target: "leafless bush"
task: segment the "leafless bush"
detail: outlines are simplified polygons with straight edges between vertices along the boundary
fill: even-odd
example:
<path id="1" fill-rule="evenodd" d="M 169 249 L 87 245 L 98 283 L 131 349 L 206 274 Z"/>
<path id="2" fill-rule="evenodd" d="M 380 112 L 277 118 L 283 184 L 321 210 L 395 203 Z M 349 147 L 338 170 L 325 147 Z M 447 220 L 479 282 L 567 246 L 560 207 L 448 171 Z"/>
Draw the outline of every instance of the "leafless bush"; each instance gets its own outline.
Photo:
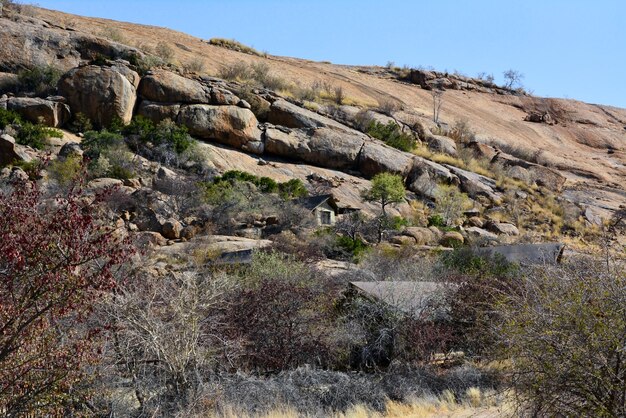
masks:
<path id="1" fill-rule="evenodd" d="M 174 50 L 166 43 L 161 41 L 156 45 L 155 50 L 156 55 L 158 56 L 166 62 L 170 62 L 174 57 Z"/>
<path id="2" fill-rule="evenodd" d="M 205 71 L 206 64 L 204 60 L 197 58 L 195 58 L 183 64 L 183 67 L 186 72 L 197 73 L 201 73 Z"/>
<path id="3" fill-rule="evenodd" d="M 428 368 L 397 365 L 391 368 L 387 372 L 376 375 L 347 373 L 336 371 L 327 371 L 304 367 L 266 378 L 241 375 L 224 377 L 212 390 L 219 395 L 218 411 L 233 413 L 229 408 L 234 408 L 236 415 L 254 415 L 266 413 L 284 405 L 288 405 L 300 413 L 315 417 L 328 416 L 346 411 L 356 405 L 363 405 L 380 412 L 384 412 L 386 403 L 390 399 L 402 402 L 409 402 L 416 398 L 441 395 L 445 390 L 451 391 L 457 398 L 461 399 L 469 387 L 490 388 L 497 387 L 498 382 L 490 375 L 468 366 L 454 368 L 444 374 L 440 374 Z"/>
<path id="4" fill-rule="evenodd" d="M 431 92 L 433 103 L 433 120 L 437 125 L 439 122 L 440 112 L 443 104 L 443 100 L 444 90 L 434 89 Z"/>
<path id="5" fill-rule="evenodd" d="M 225 65 L 220 69 L 218 74 L 220 78 L 228 80 L 244 80 L 249 78 L 250 70 L 249 66 L 244 62 L 238 61 L 232 64 Z"/>
<path id="6" fill-rule="evenodd" d="M 333 91 L 333 100 L 337 105 L 341 105 L 345 99 L 345 94 L 344 90 L 342 86 L 336 86 Z"/>
<path id="7" fill-rule="evenodd" d="M 529 270 L 518 292 L 506 294 L 501 307 L 502 320 L 494 331 L 499 336 L 504 356 L 512 359 L 511 380 L 519 406 L 533 415 L 546 416 L 562 415 L 571 416 L 626 416 L 626 369 L 623 357 L 626 322 L 623 311 L 626 304 L 626 265 L 607 256 L 606 260 L 577 259 L 558 267 L 541 267 Z"/>
<path id="8" fill-rule="evenodd" d="M 222 357 L 229 349 L 217 336 L 217 331 L 223 323 L 221 312 L 227 305 L 226 295 L 233 287 L 233 282 L 223 275 L 202 276 L 192 271 L 163 277 L 145 276 L 120 288 L 116 294 L 104 302 L 103 312 L 112 333 L 107 352 L 108 367 L 100 385 L 122 385 L 117 391 L 101 390 L 101 394 L 110 393 L 114 396 L 133 397 L 139 413 L 167 415 L 185 406 L 207 378 L 218 357 Z M 109 399 L 110 405 L 123 404 L 121 399 Z"/>
<path id="9" fill-rule="evenodd" d="M 400 110 L 401 110 L 401 105 L 395 101 L 391 100 L 382 100 L 379 104 L 378 108 L 376 109 L 381 113 L 391 116 L 396 112 Z"/>

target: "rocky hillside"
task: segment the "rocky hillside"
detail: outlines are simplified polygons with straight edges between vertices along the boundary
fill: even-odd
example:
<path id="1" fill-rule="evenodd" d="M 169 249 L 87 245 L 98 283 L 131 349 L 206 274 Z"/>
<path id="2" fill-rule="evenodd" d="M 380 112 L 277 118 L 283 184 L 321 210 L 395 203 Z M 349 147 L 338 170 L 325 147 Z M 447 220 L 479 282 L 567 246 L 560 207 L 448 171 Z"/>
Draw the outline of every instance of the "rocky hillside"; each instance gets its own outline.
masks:
<path id="1" fill-rule="evenodd" d="M 369 187 L 369 179 L 382 171 L 401 175 L 414 200 L 437 201 L 437 184 L 455 185 L 472 199 L 470 214 L 481 216 L 470 225 L 480 235 L 499 234 L 524 228 L 531 240 L 600 223 L 626 202 L 626 110 L 570 100 L 542 98 L 497 86 L 490 82 L 447 73 L 391 68 L 346 66 L 247 52 L 228 42 L 221 45 L 162 28 L 76 16 L 33 7 L 22 7 L 22 11 L 6 10 L 0 19 L 0 88 L 4 94 L 0 105 L 33 121 L 42 120 L 51 127 L 67 128 L 80 112 L 99 130 L 117 120 L 127 124 L 138 114 L 156 123 L 168 119 L 186 127 L 191 135 L 202 140 L 211 164 L 219 173 L 233 168 L 282 181 L 299 177 L 310 190 L 330 190 L 343 208 L 359 207 L 372 214 L 377 207 L 361 201 L 360 193 Z M 47 66 L 62 74 L 51 96 L 24 91 L 18 73 Z M 374 134 L 372 127 L 390 124 L 417 144 L 413 147 L 392 147 L 385 134 Z M 433 123 L 433 100 L 442 100 L 439 121 Z M 412 208 L 407 203 L 396 208 L 407 217 Z M 558 210 L 547 209 L 546 199 L 557 202 Z M 518 224 L 516 229 L 499 228 L 499 224 Z M 63 142 L 79 140 L 66 133 Z M 546 229 L 544 217 L 553 223 Z"/>

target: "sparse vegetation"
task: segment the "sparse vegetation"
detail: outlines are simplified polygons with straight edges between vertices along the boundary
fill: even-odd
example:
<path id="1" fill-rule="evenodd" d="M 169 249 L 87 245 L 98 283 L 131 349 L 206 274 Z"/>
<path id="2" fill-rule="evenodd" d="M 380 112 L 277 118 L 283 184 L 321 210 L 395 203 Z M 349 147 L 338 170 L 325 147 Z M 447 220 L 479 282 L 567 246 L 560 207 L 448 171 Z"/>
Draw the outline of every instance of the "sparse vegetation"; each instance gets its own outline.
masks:
<path id="1" fill-rule="evenodd" d="M 436 209 L 443 219 L 446 226 L 452 226 L 457 225 L 461 217 L 463 211 L 467 209 L 470 204 L 470 200 L 466 194 L 460 192 L 456 186 L 452 185 L 438 185 L 435 193 L 436 199 Z"/>
<path id="2" fill-rule="evenodd" d="M 16 131 L 15 138 L 17 143 L 29 146 L 36 149 L 43 149 L 45 145 L 45 140 L 53 137 L 62 138 L 63 134 L 58 130 L 47 127 L 40 123 L 34 124 L 23 120 L 16 112 L 0 108 L 0 129 L 3 129 L 9 126 Z"/>
<path id="3" fill-rule="evenodd" d="M 439 121 L 442 104 L 443 105 L 444 100 L 443 98 L 444 94 L 444 91 L 439 89 L 433 89 L 431 92 L 433 108 L 433 122 L 438 125 Z"/>
<path id="4" fill-rule="evenodd" d="M 524 77 L 522 73 L 516 70 L 510 69 L 502 73 L 505 81 L 505 88 L 510 89 L 519 88 L 523 87 L 522 86 L 521 82 Z"/>
<path id="5" fill-rule="evenodd" d="M 215 38 L 209 39 L 209 44 L 217 46 L 235 51 L 257 56 L 263 56 L 265 55 L 253 48 L 243 44 L 233 39 Z"/>
<path id="6" fill-rule="evenodd" d="M 19 87 L 21 91 L 28 92 L 32 92 L 40 96 L 44 96 L 52 94 L 56 92 L 58 82 L 61 76 L 61 70 L 52 66 L 38 66 L 31 69 L 20 71 L 18 74 Z"/>

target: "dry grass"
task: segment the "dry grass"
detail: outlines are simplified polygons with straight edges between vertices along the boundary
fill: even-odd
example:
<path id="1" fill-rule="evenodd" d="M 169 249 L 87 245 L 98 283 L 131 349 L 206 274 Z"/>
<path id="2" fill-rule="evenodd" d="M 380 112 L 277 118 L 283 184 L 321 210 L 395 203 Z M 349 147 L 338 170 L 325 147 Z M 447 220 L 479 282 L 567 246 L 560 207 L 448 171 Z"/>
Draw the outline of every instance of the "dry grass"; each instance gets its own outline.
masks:
<path id="1" fill-rule="evenodd" d="M 419 146 L 411 151 L 413 154 L 440 164 L 447 164 L 491 178 L 496 178 L 496 174 L 489 169 L 484 162 L 474 159 L 468 161 L 443 153 L 434 152 L 423 146 Z"/>
<path id="2" fill-rule="evenodd" d="M 329 413 L 328 417 L 337 418 L 430 418 L 446 416 L 451 417 L 487 417 L 498 416 L 506 410 L 510 409 L 507 394 L 498 394 L 493 391 L 484 392 L 474 386 L 466 390 L 463 399 L 457 400 L 452 392 L 448 390 L 444 391 L 440 396 L 426 396 L 414 399 L 408 403 L 389 401 L 385 404 L 385 412 L 377 412 L 363 405 L 354 405 L 344 412 Z M 269 412 L 256 415 L 243 414 L 232 407 L 227 407 L 222 414 L 212 416 L 216 418 L 291 418 L 307 417 L 310 415 L 302 414 L 293 408 L 285 405 Z"/>
<path id="3" fill-rule="evenodd" d="M 213 38 L 209 40 L 209 44 L 220 47 L 235 51 L 257 56 L 264 56 L 266 55 L 253 48 L 233 39 Z"/>

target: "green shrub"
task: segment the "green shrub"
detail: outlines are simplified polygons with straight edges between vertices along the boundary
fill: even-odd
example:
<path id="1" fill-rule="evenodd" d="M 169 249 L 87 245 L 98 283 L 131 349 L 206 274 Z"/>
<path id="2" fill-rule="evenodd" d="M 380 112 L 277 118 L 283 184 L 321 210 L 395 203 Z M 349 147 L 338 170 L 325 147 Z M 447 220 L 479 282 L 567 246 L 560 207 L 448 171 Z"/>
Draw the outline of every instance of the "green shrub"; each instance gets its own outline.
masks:
<path id="1" fill-rule="evenodd" d="M 388 226 L 390 229 L 397 230 L 401 230 L 403 227 L 410 226 L 410 222 L 406 219 L 400 216 L 394 216 L 388 220 Z"/>
<path id="2" fill-rule="evenodd" d="M 390 146 L 403 151 L 408 152 L 414 149 L 416 145 L 416 140 L 412 135 L 403 133 L 398 125 L 391 121 L 386 125 L 380 123 L 376 121 L 371 121 L 367 129 L 367 134 L 383 141 Z"/>
<path id="3" fill-rule="evenodd" d="M 308 191 L 305 186 L 303 182 L 299 179 L 292 179 L 288 181 L 278 184 L 279 193 L 283 199 L 288 199 L 304 197 L 308 196 Z"/>
<path id="4" fill-rule="evenodd" d="M 21 90 L 35 93 L 38 95 L 46 95 L 56 92 L 57 84 L 61 76 L 61 71 L 55 67 L 49 66 L 41 66 L 22 71 L 18 74 L 18 79 Z"/>
<path id="5" fill-rule="evenodd" d="M 67 186 L 78 177 L 82 169 L 82 160 L 81 156 L 71 155 L 63 159 L 57 159 L 50 163 L 48 167 L 48 172 L 51 178 L 55 180 L 60 186 Z"/>
<path id="6" fill-rule="evenodd" d="M 359 238 L 354 239 L 348 236 L 342 236 L 337 237 L 337 246 L 342 250 L 350 254 L 355 258 L 358 258 L 366 252 L 368 248 L 367 244 Z"/>
<path id="7" fill-rule="evenodd" d="M 45 144 L 44 140 L 51 137 L 62 138 L 63 136 L 62 132 L 52 128 L 47 127 L 41 124 L 33 124 L 27 121 L 25 121 L 15 112 L 10 110 L 0 109 L 0 129 L 4 129 L 7 125 L 16 125 L 17 134 L 16 135 L 16 142 L 20 144 L 30 146 L 36 149 L 42 149 Z"/>
<path id="8" fill-rule="evenodd" d="M 130 124 L 120 130 L 126 135 L 134 135 L 138 136 L 140 141 L 144 143 L 149 142 L 156 146 L 162 145 L 166 145 L 170 147 L 178 154 L 185 152 L 190 147 L 193 142 L 185 126 L 178 125 L 169 119 L 165 119 L 156 125 L 150 120 L 141 116 L 135 116 Z"/>
<path id="9" fill-rule="evenodd" d="M 100 131 L 89 131 L 84 134 L 82 144 L 86 151 L 86 156 L 90 158 L 97 158 L 104 149 L 108 148 L 120 143 L 123 143 L 123 136 L 117 133 L 106 130 Z"/>
<path id="10" fill-rule="evenodd" d="M 295 198 L 307 196 L 308 192 L 301 180 L 297 179 L 292 179 L 286 182 L 278 183 L 274 180 L 268 177 L 259 177 L 247 172 L 236 170 L 229 170 L 222 175 L 218 176 L 213 179 L 213 184 L 228 183 L 233 184 L 237 182 L 247 182 L 256 186 L 261 193 L 279 193 L 285 199 Z"/>
<path id="11" fill-rule="evenodd" d="M 7 126 L 13 124 L 19 124 L 23 123 L 23 122 L 19 114 L 14 111 L 0 108 L 0 129 L 3 129 Z"/>
<path id="12" fill-rule="evenodd" d="M 134 165 L 133 157 L 124 141 L 123 135 L 116 133 L 103 130 L 101 131 L 92 131 L 86 132 L 82 143 L 85 149 L 85 155 L 91 160 L 89 167 L 92 176 L 97 177 L 111 177 L 121 179 L 128 179 L 134 177 Z"/>
<path id="13" fill-rule="evenodd" d="M 445 222 L 445 226 L 451 226 L 457 223 L 461 217 L 464 210 L 468 209 L 471 205 L 471 201 L 466 194 L 461 192 L 455 185 L 438 185 L 435 194 L 437 213 L 441 215 Z"/>
<path id="14" fill-rule="evenodd" d="M 87 132 L 93 130 L 93 126 L 90 119 L 86 115 L 79 111 L 75 116 L 70 126 L 70 131 L 77 133 L 82 133 Z"/>
<path id="15" fill-rule="evenodd" d="M 435 214 L 428 217 L 428 226 L 434 226 L 439 228 L 446 227 L 446 224 L 444 218 L 439 214 Z"/>
<path id="16" fill-rule="evenodd" d="M 33 124 L 26 122 L 20 127 L 16 140 L 19 144 L 31 146 L 36 149 L 42 149 L 45 145 L 44 140 L 51 137 L 62 138 L 63 136 L 61 131 L 38 124 Z"/>
<path id="17" fill-rule="evenodd" d="M 502 277 L 514 274 L 518 271 L 518 265 L 508 262 L 501 254 L 496 254 L 492 256 L 486 255 L 478 255 L 470 248 L 458 248 L 453 251 L 443 253 L 440 259 L 441 265 L 448 269 L 462 274 L 485 277 Z"/>

